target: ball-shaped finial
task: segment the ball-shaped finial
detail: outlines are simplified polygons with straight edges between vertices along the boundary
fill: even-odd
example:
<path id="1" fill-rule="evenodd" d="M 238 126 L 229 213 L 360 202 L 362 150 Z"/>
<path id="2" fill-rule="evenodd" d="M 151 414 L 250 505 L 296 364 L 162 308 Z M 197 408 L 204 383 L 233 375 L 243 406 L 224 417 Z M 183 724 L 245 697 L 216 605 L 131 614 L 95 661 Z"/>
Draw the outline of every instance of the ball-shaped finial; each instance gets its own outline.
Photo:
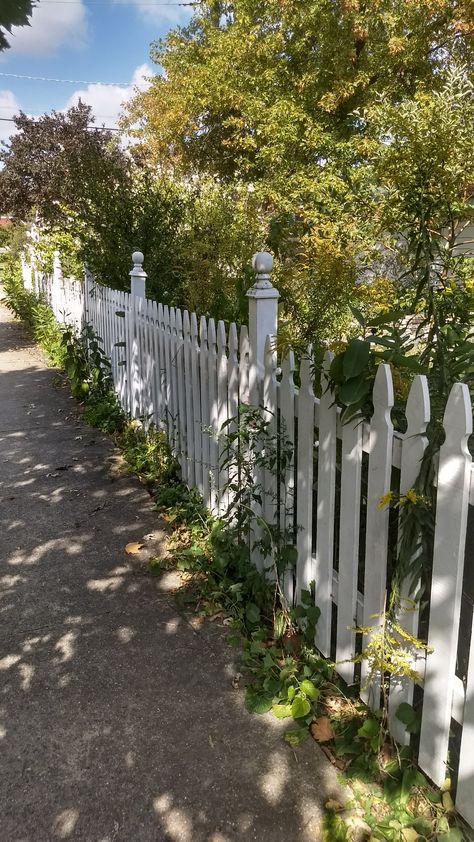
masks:
<path id="1" fill-rule="evenodd" d="M 252 261 L 252 265 L 254 270 L 258 275 L 262 274 L 267 275 L 271 273 L 273 266 L 273 258 L 271 254 L 267 252 L 257 252 L 253 257 Z"/>
<path id="2" fill-rule="evenodd" d="M 144 257 L 143 253 L 139 251 L 135 251 L 132 255 L 132 260 L 135 265 L 137 265 L 142 266 L 142 265 L 144 261 Z"/>

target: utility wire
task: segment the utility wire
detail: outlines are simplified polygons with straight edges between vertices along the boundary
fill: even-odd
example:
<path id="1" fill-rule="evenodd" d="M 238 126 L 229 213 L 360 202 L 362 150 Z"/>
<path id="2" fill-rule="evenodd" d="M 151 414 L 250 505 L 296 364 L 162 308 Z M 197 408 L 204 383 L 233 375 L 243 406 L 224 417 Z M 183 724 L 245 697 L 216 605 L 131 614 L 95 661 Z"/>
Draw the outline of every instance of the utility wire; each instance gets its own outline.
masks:
<path id="1" fill-rule="evenodd" d="M 119 128 L 115 127 L 97 126 L 93 124 L 88 124 L 87 128 L 97 131 L 112 131 L 119 132 L 120 130 Z M 0 117 L 0 122 L 10 122 L 14 123 L 15 122 L 14 118 L 10 118 Z M 41 122 L 38 120 L 32 120 L 32 122 L 37 123 Z"/>
<path id="2" fill-rule="evenodd" d="M 106 82 L 96 81 L 78 80 L 55 78 L 50 77 L 32 76 L 12 73 L 0 72 L 0 77 L 6 77 L 27 80 L 60 83 L 74 84 L 95 85 L 99 85 L 121 87 L 130 87 L 135 83 L 131 82 Z"/>

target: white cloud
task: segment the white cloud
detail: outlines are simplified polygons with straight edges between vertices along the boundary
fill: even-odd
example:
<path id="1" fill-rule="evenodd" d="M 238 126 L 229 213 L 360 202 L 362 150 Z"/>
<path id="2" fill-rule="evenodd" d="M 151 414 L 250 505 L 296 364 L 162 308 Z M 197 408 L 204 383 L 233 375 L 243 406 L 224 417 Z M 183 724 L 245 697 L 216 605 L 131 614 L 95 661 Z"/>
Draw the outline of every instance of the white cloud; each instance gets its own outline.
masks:
<path id="1" fill-rule="evenodd" d="M 189 0 L 162 0 L 163 3 L 168 1 L 169 5 L 154 5 L 148 0 L 114 0 L 115 3 L 122 5 L 131 5 L 136 7 L 142 17 L 149 22 L 157 25 L 164 24 L 178 24 L 185 25 L 190 19 L 193 12 L 193 6 L 187 6 L 179 5 L 179 2 L 189 2 Z"/>
<path id="2" fill-rule="evenodd" d="M 9 121 L 13 115 L 17 114 L 20 108 L 19 104 L 13 92 L 6 90 L 0 90 L 0 119 L 0 141 L 6 141 L 12 134 L 16 132 L 16 128 L 14 124 Z"/>
<path id="3" fill-rule="evenodd" d="M 29 26 L 19 27 L 12 27 L 12 33 L 8 37 L 11 46 L 8 52 L 8 57 L 19 54 L 34 55 L 49 55 L 64 46 L 79 49 L 86 45 L 87 37 L 87 9 L 81 0 L 74 0 L 70 3 L 66 2 L 53 4 L 41 3 L 34 7 Z"/>
<path id="4" fill-rule="evenodd" d="M 135 69 L 129 86 L 104 85 L 99 83 L 87 85 L 84 89 L 75 91 L 68 100 L 65 106 L 64 111 L 77 104 L 79 100 L 91 106 L 98 125 L 104 124 L 108 127 L 115 127 L 124 104 L 128 100 L 135 94 L 136 90 L 143 90 L 151 84 L 146 80 L 147 76 L 153 75 L 153 71 L 146 63 Z"/>

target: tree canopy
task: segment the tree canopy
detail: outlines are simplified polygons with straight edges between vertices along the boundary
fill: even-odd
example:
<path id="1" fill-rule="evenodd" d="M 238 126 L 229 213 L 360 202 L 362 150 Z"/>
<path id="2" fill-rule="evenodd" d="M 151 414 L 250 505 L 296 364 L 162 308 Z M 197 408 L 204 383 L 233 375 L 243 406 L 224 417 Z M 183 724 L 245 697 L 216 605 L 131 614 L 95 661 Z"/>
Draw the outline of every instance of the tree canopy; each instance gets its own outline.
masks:
<path id="1" fill-rule="evenodd" d="M 0 51 L 7 49 L 10 45 L 6 36 L 6 32 L 11 33 L 12 26 L 20 26 L 29 25 L 29 19 L 32 14 L 34 6 L 36 5 L 35 0 L 2 0 L 0 11 Z"/>
<path id="2" fill-rule="evenodd" d="M 438 228 L 446 208 L 459 210 L 472 176 L 472 156 L 457 133 L 461 124 L 474 128 L 470 80 L 474 43 L 474 3 L 470 0 L 309 0 L 303 4 L 294 0 L 202 0 L 189 26 L 176 29 L 152 46 L 152 58 L 161 68 L 148 90 L 139 94 L 130 107 L 129 122 L 137 121 L 145 155 L 161 167 L 195 182 L 212 178 L 223 192 L 250 190 L 264 236 L 257 245 L 270 247 L 277 256 L 276 278 L 283 294 L 284 309 L 294 325 L 295 316 L 307 336 L 318 330 L 323 339 L 337 335 L 336 325 L 344 327 L 344 315 L 360 295 L 353 283 L 369 263 L 381 278 L 378 244 L 383 240 L 389 246 L 387 234 L 400 234 L 414 215 L 420 220 L 420 199 L 426 189 L 436 207 Z M 436 173 L 447 174 L 431 196 Z M 464 200 L 462 211 L 470 214 L 469 203 Z"/>

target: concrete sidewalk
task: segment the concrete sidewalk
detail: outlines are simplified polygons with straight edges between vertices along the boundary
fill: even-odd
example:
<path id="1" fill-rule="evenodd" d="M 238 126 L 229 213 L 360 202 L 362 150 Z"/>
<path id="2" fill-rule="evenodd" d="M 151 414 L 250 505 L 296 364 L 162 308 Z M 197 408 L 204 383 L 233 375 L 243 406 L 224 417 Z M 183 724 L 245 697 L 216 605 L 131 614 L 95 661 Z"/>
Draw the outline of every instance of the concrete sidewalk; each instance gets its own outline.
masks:
<path id="1" fill-rule="evenodd" d="M 117 467 L 117 455 L 108 439 L 81 422 L 76 404 L 20 327 L 0 304 L 0 842 L 46 842 L 61 839 L 95 842 L 230 842 L 234 840 L 286 841 L 320 839 L 319 823 L 322 803 L 338 792 L 334 771 L 312 740 L 294 752 L 281 739 L 282 724 L 269 716 L 250 716 L 244 708 L 242 691 L 232 687 L 234 651 L 224 643 L 225 631 L 209 623 L 200 627 L 177 610 L 169 581 L 148 576 L 142 562 L 124 554 L 125 543 L 141 539 L 158 555 L 164 538 L 145 488 Z"/>

